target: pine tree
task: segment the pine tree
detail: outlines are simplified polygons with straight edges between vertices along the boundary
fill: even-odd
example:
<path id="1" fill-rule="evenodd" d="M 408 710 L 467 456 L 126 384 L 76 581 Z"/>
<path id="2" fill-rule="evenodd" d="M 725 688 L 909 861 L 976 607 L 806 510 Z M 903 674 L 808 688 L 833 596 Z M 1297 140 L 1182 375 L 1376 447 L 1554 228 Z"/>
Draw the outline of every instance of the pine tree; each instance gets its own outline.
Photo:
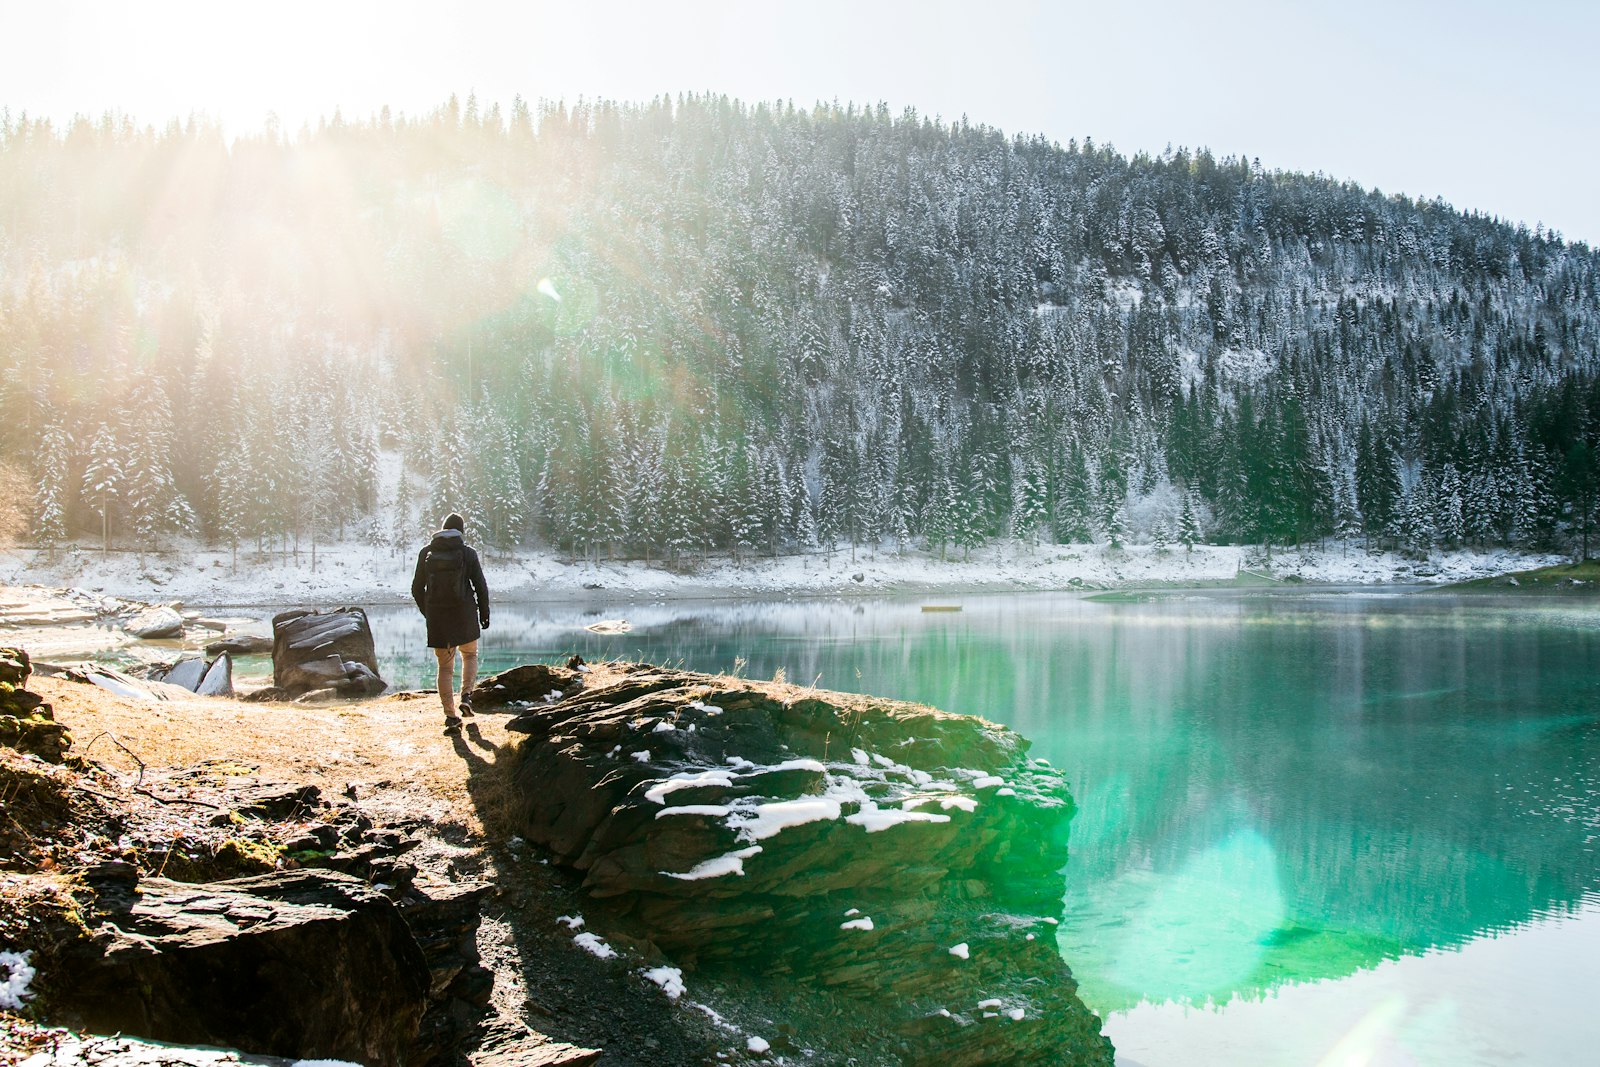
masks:
<path id="1" fill-rule="evenodd" d="M 36 541 L 49 549 L 50 559 L 54 560 L 56 547 L 67 539 L 68 479 L 72 445 L 71 437 L 60 422 L 50 422 L 42 435 L 37 456 L 37 485 L 35 496 L 34 534 Z"/>
<path id="2" fill-rule="evenodd" d="M 1201 541 L 1202 536 L 1195 491 L 1191 488 L 1184 494 L 1179 523 L 1179 540 L 1185 546 L 1186 556 L 1190 556 L 1195 545 Z"/>
<path id="3" fill-rule="evenodd" d="M 102 521 L 102 553 L 108 552 L 112 513 L 120 498 L 123 482 L 121 451 L 113 429 L 109 424 L 102 423 L 91 440 L 82 486 L 83 495 L 100 516 Z"/>

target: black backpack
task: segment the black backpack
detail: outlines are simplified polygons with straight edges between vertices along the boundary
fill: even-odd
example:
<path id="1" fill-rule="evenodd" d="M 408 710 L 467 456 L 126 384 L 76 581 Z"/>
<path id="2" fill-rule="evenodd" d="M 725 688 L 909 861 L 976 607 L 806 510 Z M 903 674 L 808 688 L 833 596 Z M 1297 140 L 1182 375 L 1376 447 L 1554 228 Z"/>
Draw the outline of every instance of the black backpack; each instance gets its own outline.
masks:
<path id="1" fill-rule="evenodd" d="M 427 604 L 430 608 L 447 604 L 465 603 L 468 599 L 468 592 L 465 565 L 465 552 L 463 547 L 442 549 L 430 549 L 425 560 Z"/>

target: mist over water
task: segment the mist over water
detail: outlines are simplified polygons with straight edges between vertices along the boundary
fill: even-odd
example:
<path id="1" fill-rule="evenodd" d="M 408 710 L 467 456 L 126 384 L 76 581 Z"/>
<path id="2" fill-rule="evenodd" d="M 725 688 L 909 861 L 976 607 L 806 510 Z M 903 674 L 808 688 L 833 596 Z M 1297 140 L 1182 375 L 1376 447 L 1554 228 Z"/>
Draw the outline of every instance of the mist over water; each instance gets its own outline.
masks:
<path id="1" fill-rule="evenodd" d="M 601 614 L 574 607 L 499 606 L 485 641 L 484 674 L 530 660 L 626 658 L 769 678 L 908 699 L 1005 723 L 1034 741 L 1033 753 L 1066 770 L 1079 806 L 1064 884 L 1063 952 L 1127 1063 L 1547 1063 L 1585 1060 L 1598 1033 L 1582 991 L 1600 987 L 1600 604 L 1321 591 L 1279 596 L 1220 594 L 971 596 L 941 599 L 610 606 Z M 433 666 L 417 613 L 396 608 L 371 611 L 384 673 L 399 685 L 428 686 Z M 631 633 L 601 636 L 583 628 L 602 619 L 627 619 Z M 962 610 L 923 612 L 933 602 Z"/>

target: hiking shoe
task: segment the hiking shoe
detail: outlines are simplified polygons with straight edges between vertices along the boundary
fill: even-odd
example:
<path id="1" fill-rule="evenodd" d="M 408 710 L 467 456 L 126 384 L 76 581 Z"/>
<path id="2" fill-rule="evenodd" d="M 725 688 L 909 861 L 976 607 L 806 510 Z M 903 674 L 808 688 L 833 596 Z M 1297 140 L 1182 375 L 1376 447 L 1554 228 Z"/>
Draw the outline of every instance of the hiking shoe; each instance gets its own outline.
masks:
<path id="1" fill-rule="evenodd" d="M 457 716 L 446 716 L 443 733 L 447 735 L 457 733 L 462 729 L 462 719 Z"/>
<path id="2" fill-rule="evenodd" d="M 459 715 L 464 718 L 469 717 L 473 717 L 474 713 L 469 700 L 463 697 L 458 703 L 458 707 Z"/>

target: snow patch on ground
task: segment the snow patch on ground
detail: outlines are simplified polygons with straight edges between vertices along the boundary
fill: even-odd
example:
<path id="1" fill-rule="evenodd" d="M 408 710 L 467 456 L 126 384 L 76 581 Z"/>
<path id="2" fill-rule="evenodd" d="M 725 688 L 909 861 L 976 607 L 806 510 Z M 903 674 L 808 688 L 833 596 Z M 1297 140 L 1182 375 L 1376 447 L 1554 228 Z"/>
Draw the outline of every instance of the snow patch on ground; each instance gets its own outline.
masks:
<path id="1" fill-rule="evenodd" d="M 573 939 L 574 943 L 601 960 L 615 958 L 618 954 L 614 949 L 595 934 L 588 932 L 576 934 Z"/>
<path id="2" fill-rule="evenodd" d="M 670 1000 L 677 1000 L 686 991 L 681 970 L 674 967 L 662 966 L 642 971 L 643 976 L 657 985 Z"/>

